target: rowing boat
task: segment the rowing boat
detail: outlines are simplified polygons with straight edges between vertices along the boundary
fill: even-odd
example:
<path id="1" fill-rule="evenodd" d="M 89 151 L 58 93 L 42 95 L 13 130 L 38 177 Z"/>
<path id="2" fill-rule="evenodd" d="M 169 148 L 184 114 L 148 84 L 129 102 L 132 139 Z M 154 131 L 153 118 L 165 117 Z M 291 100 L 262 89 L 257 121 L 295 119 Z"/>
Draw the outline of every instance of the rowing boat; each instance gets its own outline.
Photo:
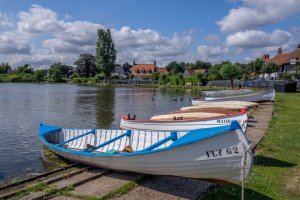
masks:
<path id="1" fill-rule="evenodd" d="M 192 105 L 196 106 L 203 107 L 207 106 L 207 108 L 213 108 L 213 106 L 217 107 L 218 106 L 228 105 L 233 106 L 237 105 L 235 106 L 251 107 L 258 106 L 259 104 L 255 102 L 243 101 L 221 101 L 223 102 L 217 101 L 208 101 L 198 100 L 194 99 L 196 100 L 192 100 Z"/>
<path id="2" fill-rule="evenodd" d="M 210 96 L 213 97 L 218 96 L 235 95 L 239 95 L 246 94 L 254 92 L 253 91 L 249 89 L 241 89 L 237 90 L 203 90 L 200 92 L 206 96 Z"/>
<path id="3" fill-rule="evenodd" d="M 127 115 L 121 116 L 120 127 L 123 129 L 147 130 L 162 130 L 169 131 L 178 130 L 183 131 L 204 128 L 218 127 L 221 126 L 228 125 L 234 120 L 238 121 L 244 132 L 246 132 L 248 120 L 247 113 L 233 112 L 235 113 L 222 114 L 218 114 L 212 113 L 211 117 L 199 117 L 197 118 L 194 114 L 194 118 L 189 117 L 188 119 L 183 118 L 188 115 L 184 113 L 172 114 L 168 115 L 173 117 L 167 117 L 161 120 L 155 119 L 145 119 L 147 120 L 131 118 Z M 188 114 L 191 116 L 193 114 Z"/>
<path id="4" fill-rule="evenodd" d="M 123 130 L 87 129 L 71 129 L 45 125 L 41 124 L 39 128 L 39 136 L 45 146 L 58 155 L 73 161 L 116 170 L 128 171 L 148 174 L 163 175 L 169 175 L 201 179 L 220 180 L 232 183 L 238 183 L 247 177 L 252 165 L 253 157 L 250 143 L 241 129 L 238 123 L 234 121 L 230 125 L 214 128 L 202 129 L 185 132 L 151 131 Z"/>
<path id="5" fill-rule="evenodd" d="M 260 103 L 263 102 L 274 101 L 275 99 L 275 90 L 271 90 L 269 91 L 258 93 L 253 93 L 242 95 L 233 96 L 225 97 L 205 97 L 205 101 L 195 98 L 192 100 L 200 102 L 211 101 L 245 101 L 256 102 Z"/>

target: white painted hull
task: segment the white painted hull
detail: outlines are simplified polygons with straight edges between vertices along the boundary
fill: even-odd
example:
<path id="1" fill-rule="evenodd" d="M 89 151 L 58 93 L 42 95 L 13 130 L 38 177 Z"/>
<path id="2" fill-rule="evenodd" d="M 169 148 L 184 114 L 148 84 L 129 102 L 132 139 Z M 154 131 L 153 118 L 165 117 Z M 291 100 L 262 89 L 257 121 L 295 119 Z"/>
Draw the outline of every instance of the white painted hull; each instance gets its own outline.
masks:
<path id="1" fill-rule="evenodd" d="M 246 132 L 247 128 L 248 120 L 247 114 L 237 114 L 239 115 L 220 117 L 206 119 L 192 120 L 188 120 L 166 121 L 162 121 L 140 120 L 128 120 L 123 117 L 121 119 L 120 123 L 120 127 L 123 129 L 146 130 L 164 130 L 168 131 L 177 130 L 183 131 L 204 128 L 218 127 L 221 126 L 228 125 L 234 120 L 238 121 L 244 132 Z"/>
<path id="2" fill-rule="evenodd" d="M 241 171 L 244 164 L 245 170 L 244 177 L 248 176 L 252 163 L 252 152 L 250 144 L 245 135 L 240 129 L 230 131 L 189 144 L 180 146 L 173 148 L 168 147 L 170 143 L 166 145 L 164 149 L 144 154 L 130 155 L 130 153 L 122 154 L 114 156 L 105 156 L 99 151 L 92 153 L 81 153 L 81 151 L 86 144 L 98 140 L 94 137 L 100 137 L 102 130 L 97 130 L 96 135 L 89 135 L 75 141 L 70 144 L 71 149 L 64 150 L 63 148 L 59 149 L 54 145 L 47 142 L 43 141 L 48 148 L 55 153 L 67 159 L 88 164 L 111 169 L 159 175 L 169 175 L 193 178 L 202 179 L 214 179 L 221 180 L 233 183 L 239 183 L 243 178 Z M 139 133 L 145 136 L 140 139 L 136 130 L 133 134 L 131 142 L 136 142 L 141 145 L 132 146 L 136 152 L 154 143 L 148 136 L 153 134 L 163 138 L 167 137 L 169 133 Z M 48 140 L 57 143 L 85 132 L 74 130 L 73 131 L 69 130 L 64 132 L 64 138 L 61 137 L 61 133 L 55 133 L 54 136 L 49 136 Z M 115 146 L 121 148 L 129 144 L 129 140 L 123 144 L 115 142 L 111 144 L 111 148 Z M 106 139 L 95 143 L 99 144 L 110 139 Z M 104 152 L 110 148 L 108 147 L 101 151 Z M 184 135 L 180 134 L 178 140 Z M 144 145 L 144 147 L 137 148 Z"/>
<path id="3" fill-rule="evenodd" d="M 217 96 L 234 95 L 239 95 L 251 93 L 254 91 L 247 89 L 241 89 L 239 90 L 205 90 L 200 92 L 202 93 L 206 96 Z"/>
<path id="4" fill-rule="evenodd" d="M 225 97 L 205 97 L 205 101 L 244 101 L 257 102 L 261 102 L 274 101 L 275 99 L 275 90 L 271 90 L 273 91 L 269 91 L 261 93 L 256 93 L 244 95 L 235 96 Z"/>
<path id="5" fill-rule="evenodd" d="M 211 101 L 199 100 L 193 99 L 192 101 L 192 105 L 197 106 L 200 108 L 227 108 L 232 109 L 234 108 L 239 109 L 249 107 L 257 106 L 258 104 L 258 103 L 246 101 L 221 101 L 223 102 L 217 101 Z"/>

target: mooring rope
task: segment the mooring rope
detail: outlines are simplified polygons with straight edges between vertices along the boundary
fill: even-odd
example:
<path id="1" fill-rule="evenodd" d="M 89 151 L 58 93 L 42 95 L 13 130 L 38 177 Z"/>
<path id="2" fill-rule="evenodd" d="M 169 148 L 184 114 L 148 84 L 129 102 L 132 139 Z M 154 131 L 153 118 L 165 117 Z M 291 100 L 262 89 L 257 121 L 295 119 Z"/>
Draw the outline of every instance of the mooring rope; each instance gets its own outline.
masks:
<path id="1" fill-rule="evenodd" d="M 241 196 L 241 200 L 244 200 L 244 196 L 245 182 L 245 175 L 247 155 L 247 150 L 246 146 L 242 143 L 243 151 L 243 161 L 241 170 L 242 176 L 242 181 Z"/>

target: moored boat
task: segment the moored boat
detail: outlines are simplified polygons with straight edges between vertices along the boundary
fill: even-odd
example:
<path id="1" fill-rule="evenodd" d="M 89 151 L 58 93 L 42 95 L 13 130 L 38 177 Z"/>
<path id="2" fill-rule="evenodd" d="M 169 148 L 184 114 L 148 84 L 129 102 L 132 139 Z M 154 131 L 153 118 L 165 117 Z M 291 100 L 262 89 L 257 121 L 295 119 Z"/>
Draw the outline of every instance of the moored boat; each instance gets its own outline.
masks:
<path id="1" fill-rule="evenodd" d="M 275 90 L 271 90 L 269 91 L 258 93 L 253 93 L 242 95 L 233 96 L 225 97 L 205 97 L 205 101 L 246 101 L 262 103 L 263 102 L 274 101 L 275 99 Z M 200 99 L 195 98 L 194 101 L 197 100 L 198 100 L 198 102 L 204 101 Z"/>
<path id="2" fill-rule="evenodd" d="M 213 97 L 220 96 L 235 95 L 239 95 L 246 94 L 254 92 L 253 91 L 249 89 L 240 89 L 236 90 L 202 90 L 201 93 L 205 95 L 203 96 L 209 96 Z"/>
<path id="3" fill-rule="evenodd" d="M 131 119 L 129 115 L 121 116 L 120 127 L 123 129 L 147 130 L 165 130 L 169 131 L 178 130 L 183 131 L 204 128 L 218 127 L 221 126 L 228 125 L 234 120 L 238 121 L 244 132 L 247 130 L 248 118 L 246 113 L 234 112 L 235 113 L 220 114 L 220 113 L 216 115 L 215 113 L 209 117 L 203 117 L 199 116 L 197 119 L 196 115 L 188 113 L 169 114 L 167 117 L 161 120 L 150 119 L 148 120 L 135 119 L 135 118 Z M 195 118 L 188 117 L 188 119 L 183 118 L 188 115 L 192 116 Z M 199 115 L 199 111 L 198 114 Z"/>
<path id="4" fill-rule="evenodd" d="M 194 106 L 198 106 L 203 108 L 207 107 L 208 108 L 218 108 L 218 105 L 221 109 L 222 108 L 222 105 L 225 109 L 228 104 L 230 109 L 233 106 L 251 107 L 252 107 L 260 105 L 259 104 L 255 102 L 243 101 L 208 101 L 198 100 L 194 99 L 196 100 L 192 100 L 192 105 Z"/>
<path id="5" fill-rule="evenodd" d="M 241 129 L 238 123 L 235 121 L 227 126 L 181 132 L 154 131 L 118 130 L 90 129 L 67 129 L 59 127 L 43 125 L 41 124 L 39 130 L 39 136 L 46 147 L 58 155 L 74 161 L 96 166 L 118 170 L 129 171 L 141 173 L 161 175 L 169 175 L 201 179 L 208 179 L 221 180 L 233 183 L 238 183 L 247 177 L 251 168 L 253 157 L 250 143 Z"/>

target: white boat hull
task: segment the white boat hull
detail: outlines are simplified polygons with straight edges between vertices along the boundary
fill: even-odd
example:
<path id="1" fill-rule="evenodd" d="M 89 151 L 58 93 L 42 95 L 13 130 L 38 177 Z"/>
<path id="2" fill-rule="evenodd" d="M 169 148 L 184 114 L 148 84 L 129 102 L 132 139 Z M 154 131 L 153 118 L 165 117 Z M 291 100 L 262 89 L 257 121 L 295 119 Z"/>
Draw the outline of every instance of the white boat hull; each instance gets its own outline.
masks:
<path id="1" fill-rule="evenodd" d="M 205 97 L 205 101 L 244 101 L 257 102 L 261 102 L 274 101 L 275 99 L 275 90 L 271 90 L 273 91 L 269 91 L 261 93 L 255 93 L 244 95 L 233 96 L 227 97 Z"/>
<path id="2" fill-rule="evenodd" d="M 96 135 L 88 135 L 79 139 L 80 141 L 74 142 L 70 145 L 72 149 L 57 148 L 54 144 L 50 143 L 46 140 L 42 140 L 48 148 L 55 153 L 65 158 L 75 161 L 88 164 L 111 169 L 158 175 L 169 175 L 202 179 L 212 179 L 221 180 L 233 183 L 239 183 L 242 179 L 248 175 L 252 164 L 252 153 L 251 146 L 245 135 L 240 129 L 230 131 L 192 143 L 172 148 L 169 143 L 164 149 L 159 149 L 149 153 L 142 153 L 138 154 L 140 148 L 136 147 L 136 153 L 130 153 L 111 155 L 105 155 L 100 152 L 86 153 L 81 151 L 86 144 L 95 140 L 95 137 L 99 137 L 103 130 L 97 130 Z M 144 145 L 144 148 L 154 143 L 147 138 L 149 134 L 155 134 L 163 138 L 171 134 L 162 132 L 158 133 L 144 133 L 144 139 L 139 139 L 138 132 L 134 132 L 131 142 L 136 141 L 140 146 Z M 47 139 L 53 142 L 59 142 L 71 137 L 77 136 L 83 132 L 74 130 L 74 134 L 69 130 L 63 134 L 65 139 L 61 137 L 59 132 Z M 111 146 L 127 146 L 129 142 L 120 145 L 120 143 L 114 142 Z M 243 165 L 245 170 L 243 175 L 242 171 Z M 102 151 L 105 152 L 109 147 Z M 183 133 L 178 140 L 184 135 Z M 109 139 L 103 140 L 108 141 Z"/>
<path id="3" fill-rule="evenodd" d="M 241 112 L 241 114 L 230 116 L 212 118 L 195 120 L 185 120 L 167 121 L 163 121 L 141 120 L 128 120 L 125 116 L 121 117 L 120 126 L 123 129 L 146 130 L 163 130 L 168 131 L 177 130 L 182 131 L 198 129 L 203 128 L 208 128 L 217 127 L 221 126 L 228 125 L 234 120 L 238 121 L 244 132 L 246 132 L 247 128 L 248 120 L 247 114 L 242 114 Z"/>

